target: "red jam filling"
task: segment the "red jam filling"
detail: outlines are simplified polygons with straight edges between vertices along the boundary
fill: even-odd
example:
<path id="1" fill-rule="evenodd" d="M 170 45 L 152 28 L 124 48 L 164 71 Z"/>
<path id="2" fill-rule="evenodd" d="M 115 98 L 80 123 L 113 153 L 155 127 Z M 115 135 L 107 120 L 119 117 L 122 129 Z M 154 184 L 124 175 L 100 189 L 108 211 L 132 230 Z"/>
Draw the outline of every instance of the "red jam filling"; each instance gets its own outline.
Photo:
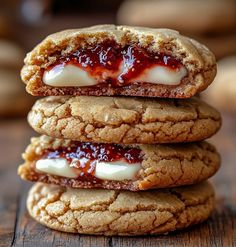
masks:
<path id="1" fill-rule="evenodd" d="M 75 65 L 86 71 L 93 77 L 99 78 L 98 83 L 108 83 L 114 86 L 123 86 L 129 84 L 134 79 L 141 75 L 143 71 L 154 66 L 164 66 L 170 69 L 175 70 L 183 66 L 181 62 L 173 57 L 167 54 L 161 53 L 163 52 L 152 53 L 145 49 L 140 47 L 136 44 L 133 44 L 122 47 L 114 41 L 109 40 L 92 47 L 88 48 L 79 50 L 69 55 L 60 57 L 58 61 L 54 64 L 50 66 L 47 70 L 51 69 L 55 66 L 61 64 L 65 65 L 70 64 Z M 122 61 L 124 61 L 124 67 L 121 73 L 117 78 L 110 75 L 114 74 L 119 71 Z M 112 72 L 105 79 L 103 75 L 104 71 Z"/>
<path id="2" fill-rule="evenodd" d="M 113 144 L 104 144 L 82 143 L 79 142 L 71 147 L 61 147 L 56 150 L 46 150 L 42 158 L 48 159 L 65 158 L 70 166 L 79 170 L 78 176 L 86 180 L 94 179 L 95 183 L 98 179 L 94 177 L 96 165 L 97 162 L 113 162 L 121 160 L 127 161 L 126 162 L 131 165 L 135 163 L 141 163 L 142 159 L 141 150 L 137 148 L 123 147 Z M 74 159 L 78 159 L 78 161 L 74 163 Z"/>

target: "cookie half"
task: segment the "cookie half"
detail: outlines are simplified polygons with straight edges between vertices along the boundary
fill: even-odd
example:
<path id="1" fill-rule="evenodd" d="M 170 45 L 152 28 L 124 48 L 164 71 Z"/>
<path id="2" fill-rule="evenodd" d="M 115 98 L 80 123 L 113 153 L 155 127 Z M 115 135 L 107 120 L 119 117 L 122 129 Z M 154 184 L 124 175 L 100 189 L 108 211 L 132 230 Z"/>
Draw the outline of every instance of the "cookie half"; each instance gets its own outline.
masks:
<path id="1" fill-rule="evenodd" d="M 38 133 L 58 138 L 87 142 L 129 144 L 139 143 L 143 144 L 164 143 L 189 142 L 203 140 L 213 135 L 220 128 L 221 122 L 220 114 L 216 110 L 199 99 L 196 98 L 184 100 L 178 100 L 117 97 L 105 97 L 79 96 L 75 97 L 59 96 L 61 97 L 50 96 L 39 100 L 36 102 L 28 116 L 29 123 Z"/>
<path id="2" fill-rule="evenodd" d="M 55 139 L 46 136 L 42 136 L 38 138 L 32 138 L 31 143 L 27 148 L 23 156 L 25 163 L 18 169 L 19 175 L 24 179 L 32 181 L 36 181 L 70 187 L 77 188 L 95 188 L 118 189 L 124 189 L 134 191 L 155 188 L 163 188 L 191 184 L 197 183 L 210 177 L 219 169 L 220 163 L 220 157 L 216 150 L 211 144 L 204 142 L 185 144 L 139 145 L 94 144 L 77 142 L 69 140 Z"/>
<path id="3" fill-rule="evenodd" d="M 23 81 L 27 84 L 26 88 L 29 93 L 40 96 L 57 95 L 102 95 L 106 96 L 115 95 L 179 98 L 188 98 L 205 89 L 214 79 L 216 72 L 216 64 L 214 55 L 203 45 L 194 40 L 180 35 L 177 31 L 166 29 L 156 29 L 136 27 L 107 25 L 103 25 L 80 29 L 68 30 L 50 35 L 31 51 L 25 59 L 25 65 L 22 70 L 21 76 Z"/>
<path id="4" fill-rule="evenodd" d="M 156 190 L 141 192 L 135 192 L 108 190 L 96 189 L 98 190 L 74 189 L 69 189 L 58 186 L 46 185 L 37 182 L 32 188 L 29 193 L 27 201 L 27 206 L 29 213 L 35 220 L 48 227 L 57 230 L 67 232 L 85 234 L 108 235 L 144 235 L 149 234 L 153 235 L 166 233 L 188 227 L 188 226 L 200 223 L 207 219 L 213 210 L 214 206 L 214 191 L 212 187 L 209 183 L 205 182 L 201 184 L 171 189 Z"/>

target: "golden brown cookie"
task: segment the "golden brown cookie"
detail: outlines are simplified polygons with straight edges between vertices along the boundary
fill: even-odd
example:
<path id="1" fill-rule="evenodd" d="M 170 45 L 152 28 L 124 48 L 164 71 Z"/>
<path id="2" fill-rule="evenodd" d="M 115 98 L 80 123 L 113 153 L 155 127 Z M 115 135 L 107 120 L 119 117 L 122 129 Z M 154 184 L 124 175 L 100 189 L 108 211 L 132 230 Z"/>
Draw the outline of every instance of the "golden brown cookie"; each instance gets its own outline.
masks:
<path id="1" fill-rule="evenodd" d="M 77 189 L 67 189 L 59 186 L 45 185 L 41 183 L 36 183 L 32 188 L 29 193 L 27 201 L 27 206 L 29 213 L 34 219 L 50 228 L 60 231 L 83 234 L 110 235 L 144 235 L 149 234 L 153 235 L 166 233 L 185 228 L 191 225 L 201 223 L 209 217 L 214 207 L 214 191 L 212 186 L 206 182 L 196 185 L 177 188 L 139 192 L 120 191 L 99 189 L 95 190 Z"/>
<path id="2" fill-rule="evenodd" d="M 236 2 L 233 0 L 181 0 L 176 1 L 176 0 L 127 0 L 122 3 L 118 13 L 117 19 L 119 24 L 133 25 L 155 27 L 165 27 L 174 29 L 178 29 L 186 33 L 220 33 L 229 32 L 236 29 Z"/>
<path id="3" fill-rule="evenodd" d="M 205 93 L 204 91 L 203 97 L 207 102 L 211 102 L 213 105 L 222 110 L 226 112 L 229 112 L 236 113 L 236 56 L 230 56 L 232 57 L 227 57 L 219 61 L 218 66 L 219 71 L 215 80 L 214 84 L 211 86 L 209 88 Z"/>
<path id="4" fill-rule="evenodd" d="M 68 140 L 58 139 L 54 139 L 46 136 L 42 136 L 37 138 L 32 138 L 31 143 L 27 148 L 23 156 L 25 163 L 19 167 L 18 171 L 21 178 L 32 181 L 37 181 L 76 188 L 96 188 L 138 190 L 145 190 L 153 188 L 164 188 L 197 183 L 207 179 L 217 171 L 220 165 L 220 158 L 215 148 L 207 142 L 203 142 L 186 144 L 138 145 L 123 145 L 82 143 Z"/>
<path id="5" fill-rule="evenodd" d="M 220 114 L 216 110 L 199 99 L 195 98 L 183 100 L 157 99 L 126 97 L 103 97 L 81 96 L 74 97 L 64 96 L 51 96 L 40 99 L 36 102 L 28 116 L 29 124 L 38 132 L 52 137 L 69 139 L 86 142 L 129 144 L 142 143 L 142 144 L 161 143 L 189 142 L 203 140 L 213 135 L 220 128 L 221 122 Z"/>
<path id="6" fill-rule="evenodd" d="M 214 55 L 203 45 L 194 40 L 180 35 L 177 31 L 166 29 L 156 29 L 137 27 L 105 25 L 72 30 L 67 30 L 50 35 L 31 51 L 25 59 L 25 65 L 21 72 L 22 79 L 26 84 L 26 88 L 29 93 L 40 96 L 53 95 L 106 95 L 104 96 L 117 95 L 180 98 L 188 98 L 205 89 L 214 79 L 216 72 L 216 64 Z"/>

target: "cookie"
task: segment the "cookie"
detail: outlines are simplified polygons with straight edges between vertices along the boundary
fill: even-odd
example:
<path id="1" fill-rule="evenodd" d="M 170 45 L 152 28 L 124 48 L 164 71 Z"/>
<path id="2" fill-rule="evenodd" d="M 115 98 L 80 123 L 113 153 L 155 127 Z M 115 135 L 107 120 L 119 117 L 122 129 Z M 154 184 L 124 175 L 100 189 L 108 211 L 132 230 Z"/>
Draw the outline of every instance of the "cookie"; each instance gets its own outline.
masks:
<path id="1" fill-rule="evenodd" d="M 212 103 L 213 105 L 217 107 L 223 111 L 229 112 L 236 113 L 236 56 L 232 56 L 223 59 L 219 61 L 218 65 L 219 71 L 215 80 L 214 84 L 203 94 L 203 98 L 207 101 Z"/>
<path id="2" fill-rule="evenodd" d="M 25 65 L 22 70 L 21 76 L 29 93 L 40 96 L 77 95 L 109 96 L 116 95 L 179 98 L 188 98 L 205 89 L 214 79 L 216 72 L 216 64 L 214 55 L 203 45 L 194 40 L 180 35 L 177 31 L 166 29 L 156 29 L 137 27 L 106 25 L 101 25 L 83 29 L 67 30 L 50 35 L 31 51 L 25 58 Z"/>
<path id="3" fill-rule="evenodd" d="M 33 181 L 37 181 L 76 188 L 95 188 L 118 189 L 123 189 L 135 191 L 140 190 L 145 190 L 153 188 L 161 188 L 192 184 L 205 180 L 214 174 L 218 169 L 220 165 L 220 158 L 215 148 L 207 142 L 203 142 L 186 144 L 138 145 L 123 145 L 82 143 L 69 140 L 55 139 L 46 136 L 42 136 L 37 138 L 32 138 L 31 143 L 27 148 L 23 156 L 25 163 L 19 167 L 18 172 L 22 179 Z"/>
<path id="4" fill-rule="evenodd" d="M 199 1 L 191 0 L 148 0 L 144 1 L 140 0 L 125 0 L 122 4 L 118 12 L 117 20 L 119 24 L 136 25 L 154 27 L 165 27 L 179 30 L 186 33 L 220 33 L 235 30 L 236 26 L 236 2 L 233 0 L 221 1 L 223 0 L 197 0 Z"/>
<path id="5" fill-rule="evenodd" d="M 34 130 L 41 134 L 45 134 L 52 137 L 87 142 L 128 144 L 142 143 L 140 144 L 163 143 L 186 142 L 198 141 L 205 139 L 213 135 L 220 128 L 221 122 L 220 114 L 216 110 L 199 99 L 195 98 L 183 100 L 157 99 L 126 97 L 106 97 L 78 96 L 74 97 L 64 96 L 50 96 L 38 100 L 33 107 L 28 116 L 28 121 Z"/>
<path id="6" fill-rule="evenodd" d="M 30 190 L 27 201 L 27 207 L 30 215 L 37 221 L 50 228 L 61 231 L 82 234 L 109 235 L 144 235 L 148 234 L 153 235 L 161 234 L 185 228 L 191 225 L 201 223 L 209 217 L 214 207 L 214 191 L 211 185 L 207 181 L 200 184 L 178 188 L 137 192 L 121 191 L 96 189 L 98 190 L 74 189 L 67 189 L 59 186 L 45 185 L 41 183 L 36 183 Z"/>

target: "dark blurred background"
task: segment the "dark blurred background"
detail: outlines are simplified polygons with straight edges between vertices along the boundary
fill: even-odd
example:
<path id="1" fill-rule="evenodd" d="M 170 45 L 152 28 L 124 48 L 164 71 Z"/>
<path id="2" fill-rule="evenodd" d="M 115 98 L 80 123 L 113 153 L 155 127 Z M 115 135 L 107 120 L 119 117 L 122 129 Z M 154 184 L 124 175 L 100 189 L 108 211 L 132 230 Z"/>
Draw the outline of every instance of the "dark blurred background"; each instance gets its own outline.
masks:
<path id="1" fill-rule="evenodd" d="M 218 60 L 224 59 L 228 57 L 236 54 L 236 0 L 124 0 L 85 0 L 87 1 L 78 0 L 0 0 L 0 112 L 0 118 L 21 116 L 25 116 L 35 98 L 31 97 L 25 93 L 24 86 L 20 81 L 19 73 L 22 66 L 25 54 L 29 51 L 46 36 L 51 33 L 65 29 L 84 27 L 96 24 L 103 24 L 108 23 L 169 28 L 177 29 L 183 34 L 194 38 L 208 46 L 215 53 Z M 232 59 L 231 66 L 236 72 L 236 59 Z M 234 81 L 236 77 L 231 70 L 230 79 Z M 215 92 L 219 89 L 212 89 Z M 236 111 L 236 107 L 232 111 Z"/>

